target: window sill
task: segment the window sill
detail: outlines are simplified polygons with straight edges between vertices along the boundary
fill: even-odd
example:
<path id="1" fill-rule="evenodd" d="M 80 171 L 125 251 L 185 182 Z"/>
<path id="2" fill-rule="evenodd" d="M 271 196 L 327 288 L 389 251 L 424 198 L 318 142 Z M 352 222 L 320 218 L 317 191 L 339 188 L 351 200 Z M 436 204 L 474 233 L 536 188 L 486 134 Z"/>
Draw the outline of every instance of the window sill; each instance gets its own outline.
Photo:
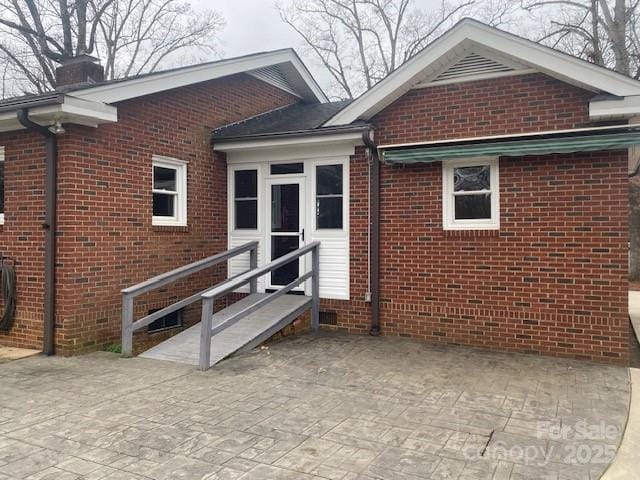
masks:
<path id="1" fill-rule="evenodd" d="M 155 232 L 181 233 L 186 233 L 190 231 L 190 227 L 187 225 L 152 225 L 152 230 Z"/>
<path id="2" fill-rule="evenodd" d="M 445 237 L 454 238 L 476 238 L 499 237 L 500 235 L 500 229 L 463 229 L 447 230 L 445 229 L 443 230 Z"/>

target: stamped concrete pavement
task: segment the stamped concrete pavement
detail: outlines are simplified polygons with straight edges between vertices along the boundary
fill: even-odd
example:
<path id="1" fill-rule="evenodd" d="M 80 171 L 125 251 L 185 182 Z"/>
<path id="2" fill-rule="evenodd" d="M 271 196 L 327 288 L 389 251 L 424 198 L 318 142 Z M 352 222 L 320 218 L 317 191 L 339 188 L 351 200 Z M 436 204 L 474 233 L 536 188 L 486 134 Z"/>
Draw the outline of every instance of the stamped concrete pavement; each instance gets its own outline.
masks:
<path id="1" fill-rule="evenodd" d="M 630 389 L 627 369 L 557 359 L 432 345 L 412 340 L 324 334 L 296 338 L 225 361 L 204 374 L 189 366 L 140 358 L 124 359 L 107 352 L 72 358 L 31 357 L 0 366 L 0 479 L 61 480 L 221 479 L 456 480 L 599 479 L 616 452 L 627 417 Z"/>

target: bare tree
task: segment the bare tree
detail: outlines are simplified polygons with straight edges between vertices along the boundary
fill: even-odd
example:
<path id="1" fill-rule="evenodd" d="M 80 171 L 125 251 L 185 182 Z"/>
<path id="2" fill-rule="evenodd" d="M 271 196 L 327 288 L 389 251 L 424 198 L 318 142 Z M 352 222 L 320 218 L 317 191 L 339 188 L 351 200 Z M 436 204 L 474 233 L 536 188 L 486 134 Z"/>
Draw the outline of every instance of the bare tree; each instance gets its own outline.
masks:
<path id="1" fill-rule="evenodd" d="M 176 0 L 0 0 L 0 59 L 4 61 L 3 95 L 11 95 L 20 90 L 42 92 L 55 88 L 55 68 L 58 63 L 81 54 L 98 55 L 104 63 L 107 79 L 153 71 L 164 61 L 171 58 L 177 63 L 191 59 L 183 53 L 193 52 L 194 47 L 210 54 L 215 45 L 215 36 L 225 22 L 216 12 L 208 10 L 194 12 L 188 1 Z"/>
<path id="2" fill-rule="evenodd" d="M 420 8 L 420 2 L 412 0 L 293 0 L 286 3 L 277 4 L 281 18 L 301 37 L 307 47 L 331 75 L 334 96 L 352 98 L 369 88 L 393 71 L 463 16 L 473 14 L 492 24 L 502 23 L 513 9 L 514 3 L 509 0 L 487 0 L 483 2 L 472 0 L 455 0 L 451 3 L 444 0 L 435 8 Z M 481 3 L 483 8 L 475 9 L 476 5 Z"/>
<path id="3" fill-rule="evenodd" d="M 537 40 L 597 64 L 611 68 L 619 72 L 636 78 L 640 78 L 640 41 L 638 35 L 639 21 L 638 0 L 522 0 L 523 8 L 535 16 L 544 29 L 544 33 Z"/>

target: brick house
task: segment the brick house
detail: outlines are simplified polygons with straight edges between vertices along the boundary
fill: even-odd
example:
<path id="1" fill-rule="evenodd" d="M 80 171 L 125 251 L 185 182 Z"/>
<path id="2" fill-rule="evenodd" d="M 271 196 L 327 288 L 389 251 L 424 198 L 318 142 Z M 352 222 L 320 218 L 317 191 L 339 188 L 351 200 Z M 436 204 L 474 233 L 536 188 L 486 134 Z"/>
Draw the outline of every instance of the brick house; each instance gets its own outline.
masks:
<path id="1" fill-rule="evenodd" d="M 440 342 L 622 363 L 628 362 L 627 264 L 629 147 L 640 143 L 640 132 L 632 120 L 640 114 L 640 82 L 471 20 L 464 20 L 354 102 L 329 102 L 292 50 L 266 53 L 115 82 L 69 85 L 52 95 L 9 100 L 0 104 L 0 143 L 4 148 L 4 224 L 0 228 L 0 252 L 15 263 L 18 276 L 18 301 L 14 327 L 0 336 L 0 344 L 41 348 L 47 307 L 56 313 L 51 348 L 65 355 L 91 350 L 119 339 L 121 289 L 151 276 L 226 249 L 257 240 L 259 266 L 315 240 L 320 242 L 321 322 L 348 332 L 408 336 Z M 42 228 L 46 185 L 45 132 L 23 131 L 26 108 L 32 120 L 57 132 L 57 209 L 55 231 L 55 302 L 46 307 L 46 232 Z M 248 268 L 247 255 L 136 301 L 137 313 L 153 311 Z M 198 310 L 186 309 L 178 318 L 161 318 L 156 332 L 136 335 L 136 344 L 156 343 L 198 320 Z M 258 280 L 258 291 L 276 291 L 302 273 L 305 260 L 285 266 Z M 92 67 L 61 66 L 73 83 Z M 298 290 L 309 294 L 308 281 Z"/>

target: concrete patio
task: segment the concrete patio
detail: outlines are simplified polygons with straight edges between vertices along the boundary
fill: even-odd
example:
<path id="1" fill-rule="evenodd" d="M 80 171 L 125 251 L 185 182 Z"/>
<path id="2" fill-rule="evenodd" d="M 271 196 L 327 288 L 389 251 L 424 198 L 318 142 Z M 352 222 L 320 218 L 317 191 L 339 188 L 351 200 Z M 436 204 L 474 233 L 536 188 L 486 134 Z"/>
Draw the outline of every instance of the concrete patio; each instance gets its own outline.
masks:
<path id="1" fill-rule="evenodd" d="M 616 453 L 627 418 L 630 390 L 628 369 L 526 355 L 502 354 L 464 348 L 439 347 L 412 340 L 325 334 L 299 337 L 222 362 L 204 374 L 192 367 L 143 358 L 123 359 L 114 354 L 102 353 L 72 358 L 29 357 L 0 367 L 0 479 L 258 479 L 418 480 L 599 479 Z"/>

